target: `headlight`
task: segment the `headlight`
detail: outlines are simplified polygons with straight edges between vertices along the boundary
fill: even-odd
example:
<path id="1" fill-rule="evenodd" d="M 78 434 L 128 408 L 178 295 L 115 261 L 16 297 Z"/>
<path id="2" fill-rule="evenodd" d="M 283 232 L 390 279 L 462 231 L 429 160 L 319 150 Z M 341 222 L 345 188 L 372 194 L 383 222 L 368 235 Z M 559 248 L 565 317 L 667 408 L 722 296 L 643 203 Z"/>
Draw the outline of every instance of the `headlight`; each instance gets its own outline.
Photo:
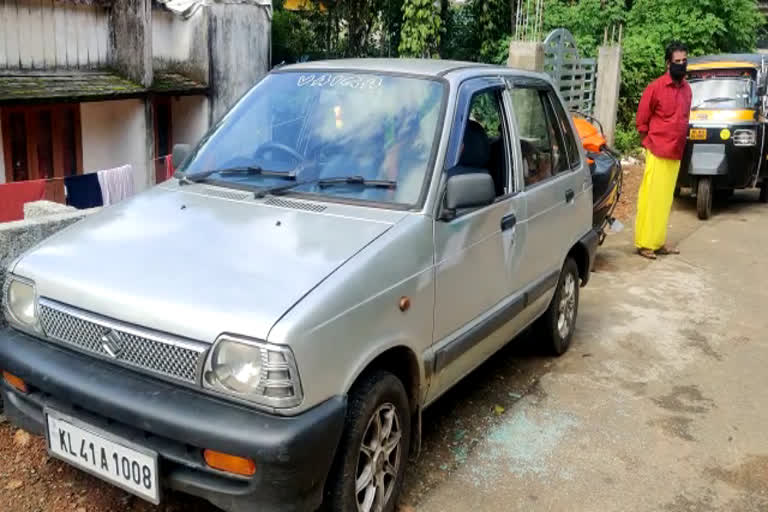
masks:
<path id="1" fill-rule="evenodd" d="M 268 406 L 280 408 L 292 407 L 300 404 L 303 397 L 298 373 L 293 355 L 289 348 L 227 335 L 223 335 L 217 340 L 207 359 L 203 379 L 204 387 L 242 399 Z"/>
<path id="2" fill-rule="evenodd" d="M 21 279 L 9 274 L 6 288 L 4 300 L 6 304 L 6 316 L 11 323 L 28 328 L 36 327 L 38 322 L 36 304 L 36 293 L 34 285 L 31 281 Z"/>
<path id="3" fill-rule="evenodd" d="M 757 141 L 756 131 L 753 129 L 738 129 L 733 132 L 732 138 L 734 146 L 754 146 Z"/>

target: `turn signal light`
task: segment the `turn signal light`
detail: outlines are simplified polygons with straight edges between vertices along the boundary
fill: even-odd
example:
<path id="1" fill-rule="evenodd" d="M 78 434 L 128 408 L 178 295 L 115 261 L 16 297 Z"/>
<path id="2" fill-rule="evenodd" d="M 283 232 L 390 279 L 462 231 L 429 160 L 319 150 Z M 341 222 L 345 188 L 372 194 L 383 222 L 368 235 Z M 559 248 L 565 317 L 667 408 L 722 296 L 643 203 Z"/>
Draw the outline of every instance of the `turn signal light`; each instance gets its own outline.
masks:
<path id="1" fill-rule="evenodd" d="M 23 393 L 27 393 L 28 389 L 26 383 L 20 378 L 6 371 L 3 371 L 3 380 L 17 390 Z"/>
<path id="2" fill-rule="evenodd" d="M 222 471 L 245 476 L 251 476 L 255 474 L 256 470 L 255 462 L 249 459 L 219 452 L 207 449 L 204 449 L 204 458 L 207 465 L 212 468 Z"/>

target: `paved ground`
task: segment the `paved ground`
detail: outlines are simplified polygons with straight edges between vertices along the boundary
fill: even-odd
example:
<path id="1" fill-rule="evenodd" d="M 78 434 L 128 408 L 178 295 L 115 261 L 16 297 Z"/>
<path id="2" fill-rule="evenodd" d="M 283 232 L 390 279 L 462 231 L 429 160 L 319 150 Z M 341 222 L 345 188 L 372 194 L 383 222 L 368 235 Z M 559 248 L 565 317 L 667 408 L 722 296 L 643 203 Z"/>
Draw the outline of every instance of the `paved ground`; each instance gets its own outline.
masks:
<path id="1" fill-rule="evenodd" d="M 685 254 L 650 263 L 632 254 L 631 231 L 610 237 L 601 249 L 593 282 L 583 290 L 577 333 L 572 351 L 557 361 L 541 356 L 532 335 L 524 336 L 501 351 L 427 411 L 423 454 L 409 469 L 402 509 L 423 512 L 571 511 L 764 512 L 768 510 L 768 342 L 765 334 L 768 318 L 762 311 L 768 297 L 768 207 L 756 204 L 753 195 L 745 195 L 706 223 L 697 221 L 691 200 L 678 201 L 672 220 L 671 236 Z M 113 510 L 139 512 L 213 512 L 211 505 L 173 493 L 157 508 L 46 456 L 41 440 L 23 436 L 7 425 L 0 426 L 0 510 L 102 512 Z"/>
<path id="2" fill-rule="evenodd" d="M 558 361 L 547 361 L 532 355 L 536 340 L 523 340 L 522 346 L 509 348 L 473 375 L 471 380 L 440 402 L 428 416 L 428 451 L 414 469 L 405 501 L 420 512 L 525 510 L 558 511 L 768 511 L 768 360 L 768 317 L 763 310 L 768 302 L 768 207 L 756 204 L 754 195 L 743 195 L 708 223 L 697 221 L 691 200 L 680 200 L 672 219 L 671 236 L 684 254 L 649 263 L 632 254 L 630 231 L 610 238 L 602 249 L 593 282 L 583 291 L 577 333 L 572 350 Z M 472 417 L 465 414 L 462 399 L 482 404 Z M 495 400 L 505 411 L 495 416 Z"/>

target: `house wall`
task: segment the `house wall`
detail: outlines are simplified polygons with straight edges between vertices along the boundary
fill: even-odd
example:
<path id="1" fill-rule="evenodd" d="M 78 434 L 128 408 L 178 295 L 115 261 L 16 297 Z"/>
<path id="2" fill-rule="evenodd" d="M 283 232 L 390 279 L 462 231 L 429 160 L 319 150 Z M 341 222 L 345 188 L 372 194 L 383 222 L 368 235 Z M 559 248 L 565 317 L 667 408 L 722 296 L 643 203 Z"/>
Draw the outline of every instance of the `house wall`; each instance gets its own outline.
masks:
<path id="1" fill-rule="evenodd" d="M 216 3 L 207 7 L 211 19 L 210 26 L 211 67 L 211 100 L 211 124 L 217 122 L 234 104 L 240 97 L 265 76 L 269 69 L 271 42 L 271 22 L 267 9 L 262 6 L 223 4 Z"/>
<path id="2" fill-rule="evenodd" d="M 209 80 L 208 23 L 207 9 L 199 9 L 191 18 L 187 19 L 160 8 L 155 8 L 152 12 L 152 32 L 153 70 L 158 71 L 176 71 L 201 83 L 207 84 Z"/>
<path id="3" fill-rule="evenodd" d="M 66 4 L 52 0 L 6 0 L 0 4 L 0 69 L 48 70 L 55 69 L 84 69 L 103 68 L 111 61 L 112 49 L 109 34 L 109 12 L 103 7 Z"/>
<path id="4" fill-rule="evenodd" d="M 145 105 L 143 100 L 130 99 L 130 100 L 82 103 L 81 112 L 83 166 L 86 173 L 128 164 L 133 165 L 134 181 L 137 191 L 142 191 L 155 181 L 149 171 L 150 167 L 147 157 L 148 133 L 146 128 Z"/>
<path id="5" fill-rule="evenodd" d="M 174 99 L 171 104 L 172 126 L 173 131 L 172 136 L 174 143 L 182 143 L 194 145 L 199 141 L 206 132 L 208 128 L 209 112 L 209 102 L 207 96 L 183 96 Z"/>

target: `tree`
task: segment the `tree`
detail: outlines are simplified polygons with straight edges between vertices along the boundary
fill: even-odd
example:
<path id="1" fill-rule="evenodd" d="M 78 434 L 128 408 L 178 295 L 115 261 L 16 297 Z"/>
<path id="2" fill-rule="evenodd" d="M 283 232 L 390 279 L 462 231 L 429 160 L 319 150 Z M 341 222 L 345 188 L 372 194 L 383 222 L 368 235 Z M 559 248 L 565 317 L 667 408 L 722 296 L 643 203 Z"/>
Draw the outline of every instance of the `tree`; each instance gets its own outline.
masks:
<path id="1" fill-rule="evenodd" d="M 638 145 L 634 124 L 634 115 L 642 92 L 651 81 L 664 72 L 664 48 L 671 40 L 679 40 L 688 45 L 692 56 L 725 52 L 748 52 L 754 50 L 758 34 L 765 21 L 759 12 L 755 0 L 655 0 L 545 0 L 545 30 L 563 27 L 568 28 L 575 36 L 581 53 L 587 56 L 594 56 L 603 39 L 605 29 L 620 23 L 625 25 L 624 31 L 621 91 L 619 105 L 619 129 L 617 133 L 617 144 L 622 150 Z"/>
<path id="2" fill-rule="evenodd" d="M 510 12 L 511 4 L 509 0 L 473 0 L 474 17 L 477 22 L 477 28 L 480 38 L 479 61 L 496 63 L 498 52 L 499 41 L 508 39 L 513 30 L 511 23 L 512 17 Z"/>
<path id="3" fill-rule="evenodd" d="M 400 40 L 399 50 L 400 56 L 420 57 L 424 58 L 437 56 L 440 43 L 441 20 L 440 13 L 431 0 L 405 0 L 403 4 L 403 23 Z"/>
<path id="4" fill-rule="evenodd" d="M 692 56 L 708 54 L 754 51 L 759 30 L 765 21 L 759 12 L 755 0 L 701 0 L 694 2 L 683 0 L 634 0 L 627 17 L 626 37 L 623 46 L 622 83 L 619 107 L 619 120 L 625 145 L 635 145 L 639 144 L 634 127 L 634 117 L 639 100 L 645 87 L 665 70 L 664 55 L 665 46 L 674 39 L 686 43 Z"/>

